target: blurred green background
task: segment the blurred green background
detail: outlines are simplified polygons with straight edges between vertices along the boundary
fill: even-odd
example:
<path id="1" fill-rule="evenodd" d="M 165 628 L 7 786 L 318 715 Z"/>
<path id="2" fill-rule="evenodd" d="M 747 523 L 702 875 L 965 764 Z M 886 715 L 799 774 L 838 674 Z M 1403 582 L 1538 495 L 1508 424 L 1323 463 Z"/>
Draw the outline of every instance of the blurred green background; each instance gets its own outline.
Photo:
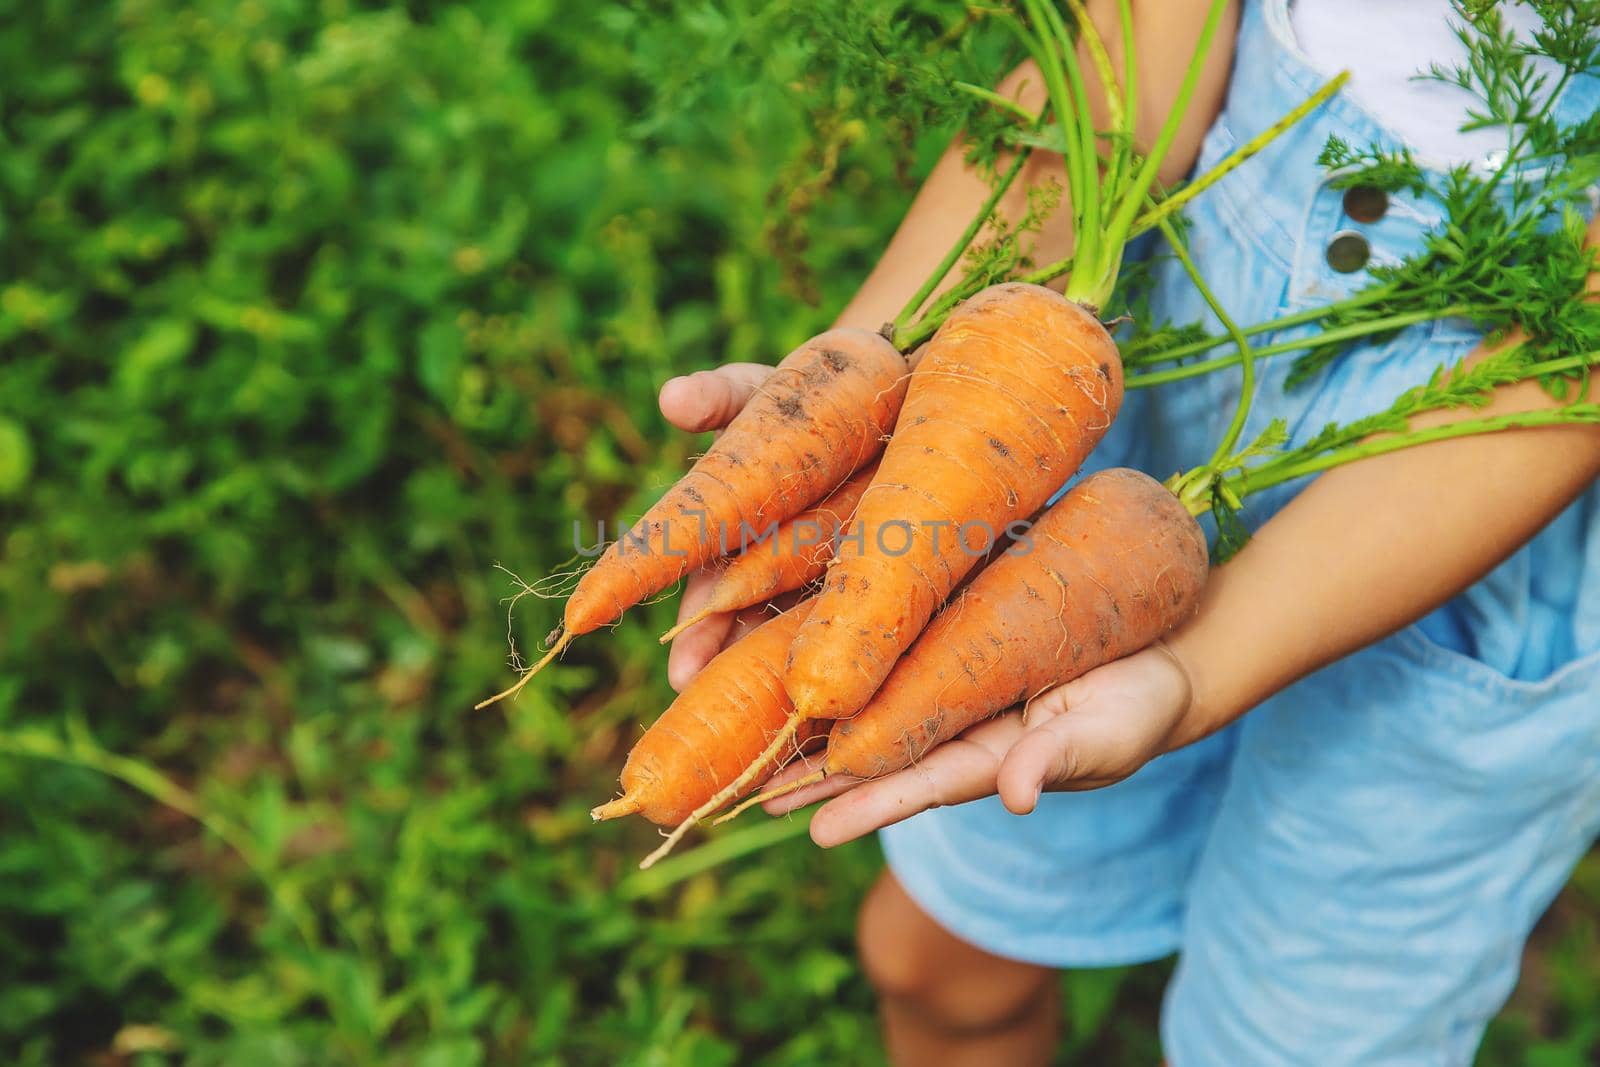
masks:
<path id="1" fill-rule="evenodd" d="M 646 824 L 589 824 L 638 728 L 670 700 L 655 637 L 674 610 L 660 602 L 574 651 L 511 706 L 472 715 L 470 703 L 506 681 L 508 568 L 532 580 L 572 555 L 571 520 L 635 516 L 701 443 L 666 430 L 652 400 L 666 377 L 727 359 L 773 360 L 825 324 L 863 275 L 957 120 L 935 91 L 951 73 L 986 79 L 998 69 L 960 4 L 943 2 L 353 3 L 34 0 L 0 15 L 0 956 L 0 1062 L 18 1065 L 407 1065 L 869 1063 L 881 1059 L 868 991 L 851 960 L 852 913 L 881 861 L 872 843 L 819 854 L 797 820 L 748 822 L 640 877 L 632 867 L 656 836 Z M 1517 1000 L 1491 1032 L 1486 1064 L 1591 1064 L 1600 1036 L 1600 866 L 1589 863 L 1540 929 Z M 1064 978 L 1070 1028 L 1062 1062 L 1151 1064 L 1163 965 Z M 522 600 L 510 632 L 531 650 L 558 615 L 556 602 Z"/>

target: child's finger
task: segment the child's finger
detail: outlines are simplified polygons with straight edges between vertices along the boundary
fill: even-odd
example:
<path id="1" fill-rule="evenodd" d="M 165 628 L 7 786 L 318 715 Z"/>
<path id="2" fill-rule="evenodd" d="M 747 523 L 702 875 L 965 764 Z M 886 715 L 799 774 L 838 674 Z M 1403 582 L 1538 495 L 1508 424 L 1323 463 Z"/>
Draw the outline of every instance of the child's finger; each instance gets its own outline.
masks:
<path id="1" fill-rule="evenodd" d="M 997 791 L 1008 810 L 1021 816 L 1033 811 L 1043 790 L 1083 790 L 1100 788 L 1124 779 L 1158 754 L 1188 699 L 1188 683 L 1164 648 L 1153 648 L 1104 666 L 1034 698 L 1023 711 L 1027 730 L 1004 757 L 997 778 Z"/>
<path id="2" fill-rule="evenodd" d="M 1009 713 L 980 725 L 934 749 L 920 762 L 880 779 L 862 783 L 824 806 L 813 819 L 810 830 L 813 840 L 821 847 L 832 847 L 936 807 L 962 803 L 994 794 L 1000 760 L 1023 731 L 1018 713 Z"/>
<path id="3" fill-rule="evenodd" d="M 1071 724 L 1065 716 L 1066 702 L 1060 695 L 1063 686 L 1031 701 L 1026 711 L 1027 729 L 1003 758 L 996 779 L 997 791 L 1008 812 L 1025 816 L 1033 811 L 1045 786 L 1052 782 L 1072 780 L 1078 776 L 1080 750 L 1072 736 Z"/>
<path id="4" fill-rule="evenodd" d="M 1142 764 L 1143 747 L 1136 729 L 1119 728 L 1114 716 L 1101 713 L 1106 710 L 1083 706 L 1071 710 L 1072 700 L 1066 686 L 1042 695 L 1027 708 L 1027 730 L 1004 756 L 996 779 L 997 791 L 1008 811 L 1018 815 L 1031 814 L 1044 790 L 1083 790 L 1101 788 L 1122 779 Z"/>
<path id="5" fill-rule="evenodd" d="M 675 691 L 681 691 L 725 645 L 733 628 L 735 617 L 731 612 L 709 616 L 678 634 L 671 643 L 668 662 L 668 681 Z M 698 612 L 709 596 L 717 575 L 715 570 L 703 569 L 689 575 L 680 604 L 678 618 L 682 620 Z"/>
<path id="6" fill-rule="evenodd" d="M 658 400 L 663 416 L 680 429 L 695 433 L 724 428 L 732 420 L 773 372 L 773 368 L 759 364 L 735 363 L 671 379 L 663 385 Z"/>
<path id="7" fill-rule="evenodd" d="M 858 785 L 862 780 L 843 775 L 833 775 L 789 794 L 764 802 L 763 809 L 769 815 L 783 815 L 815 802 L 836 796 Z M 782 770 L 763 786 L 763 791 L 779 788 L 810 773 L 816 768 L 803 756 Z"/>

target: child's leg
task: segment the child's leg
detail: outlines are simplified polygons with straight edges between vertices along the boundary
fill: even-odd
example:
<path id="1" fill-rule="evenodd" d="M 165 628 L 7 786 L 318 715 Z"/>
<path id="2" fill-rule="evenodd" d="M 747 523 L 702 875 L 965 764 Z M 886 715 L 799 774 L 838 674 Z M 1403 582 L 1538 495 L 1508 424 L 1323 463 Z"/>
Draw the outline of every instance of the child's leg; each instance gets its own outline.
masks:
<path id="1" fill-rule="evenodd" d="M 906 1065 L 1014 1065 L 1049 1064 L 1057 1034 L 1057 988 L 1053 969 L 994 956 L 946 931 L 917 906 L 887 869 L 864 901 L 859 919 L 858 940 L 863 967 L 879 997 L 885 1041 L 892 1063 Z"/>

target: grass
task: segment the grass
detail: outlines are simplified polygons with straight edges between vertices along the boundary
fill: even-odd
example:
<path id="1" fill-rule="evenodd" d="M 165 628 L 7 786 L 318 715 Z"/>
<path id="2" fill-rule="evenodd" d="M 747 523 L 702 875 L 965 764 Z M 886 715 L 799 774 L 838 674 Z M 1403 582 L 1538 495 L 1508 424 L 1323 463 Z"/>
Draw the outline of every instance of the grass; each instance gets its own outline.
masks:
<path id="1" fill-rule="evenodd" d="M 943 3 L 814 4 L 561 5 L 549 0 L 472 4 L 130 0 L 100 6 L 41 0 L 31 20 L 0 26 L 0 746 L 0 1053 L 7 1064 L 473 1067 L 505 1064 L 775 1065 L 870 1061 L 878 1054 L 869 994 L 851 959 L 852 911 L 881 862 L 871 842 L 819 856 L 796 821 L 750 824 L 641 877 L 631 868 L 654 838 L 642 824 L 589 825 L 636 730 L 669 700 L 654 639 L 673 611 L 663 602 L 572 654 L 513 705 L 475 716 L 468 707 L 507 677 L 506 566 L 530 578 L 555 572 L 572 553 L 572 521 L 635 516 L 699 445 L 664 428 L 652 398 L 665 377 L 725 359 L 771 360 L 826 323 L 864 272 L 948 133 L 948 122 L 893 103 L 907 68 L 858 63 L 884 40 L 934 41 L 966 17 Z M 1597 895 L 1587 866 L 1538 938 L 1528 982 L 1492 1036 L 1485 1063 L 1578 1064 L 1593 1046 Z M 1077 1062 L 1149 1063 L 1161 966 L 1065 978 Z M 555 603 L 523 599 L 510 625 L 519 649 L 532 650 L 556 617 Z M 983 54 L 964 44 L 942 49 L 969 81 L 984 79 Z"/>

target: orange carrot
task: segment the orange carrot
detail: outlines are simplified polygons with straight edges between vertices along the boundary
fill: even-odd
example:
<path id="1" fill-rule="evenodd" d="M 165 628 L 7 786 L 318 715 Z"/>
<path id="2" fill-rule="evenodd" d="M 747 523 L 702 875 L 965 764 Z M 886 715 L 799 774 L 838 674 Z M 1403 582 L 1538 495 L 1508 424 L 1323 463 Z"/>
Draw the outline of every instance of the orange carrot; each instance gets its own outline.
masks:
<path id="1" fill-rule="evenodd" d="M 782 666 L 795 633 L 812 608 L 808 601 L 759 625 L 713 658 L 645 732 L 631 750 L 620 775 L 624 794 L 590 812 L 597 821 L 638 813 L 658 825 L 670 826 L 678 823 L 740 774 L 785 722 L 792 707 L 780 682 Z"/>
<path id="2" fill-rule="evenodd" d="M 1097 445 L 1121 405 L 1121 360 L 1111 337 L 1091 312 L 1044 287 L 1008 282 L 986 289 L 965 303 L 941 326 L 914 369 L 900 418 L 874 478 L 857 507 L 849 537 L 842 537 L 815 607 L 795 638 L 783 679 L 795 712 L 751 766 L 765 766 L 812 721 L 849 717 L 864 707 L 943 602 L 1012 524 L 1035 513 Z M 753 768 L 712 798 L 674 831 L 660 852 L 670 847 L 693 825 L 734 798 L 757 775 Z"/>
<path id="3" fill-rule="evenodd" d="M 809 600 L 757 627 L 712 659 L 641 738 L 630 753 L 621 774 L 624 795 L 592 810 L 592 818 L 602 820 L 638 813 L 660 825 L 692 825 L 701 806 L 737 780 L 753 783 L 762 771 L 771 772 L 782 760 L 782 751 L 757 759 L 789 718 L 793 708 L 781 683 L 782 667 L 793 637 L 813 608 Z"/>
<path id="4" fill-rule="evenodd" d="M 825 767 L 829 772 L 873 778 L 907 766 L 937 744 L 1001 710 L 1148 646 L 1195 612 L 1208 572 L 1208 544 L 1199 524 L 1172 492 L 1146 475 L 1130 469 L 1113 469 L 1089 476 L 1046 513 L 1031 530 L 1032 552 L 1003 554 L 938 616 L 860 714 L 835 724 Z"/>
<path id="5" fill-rule="evenodd" d="M 480 707 L 512 695 L 577 637 L 617 620 L 625 611 L 740 543 L 741 536 L 753 537 L 828 495 L 879 452 L 902 404 L 908 372 L 904 358 L 881 335 L 858 329 L 835 329 L 815 337 L 783 359 L 770 379 L 693 467 L 585 573 L 566 604 L 559 638 L 545 656 L 507 690 L 480 703 Z"/>
<path id="6" fill-rule="evenodd" d="M 834 724 L 820 769 L 756 800 L 782 795 L 835 774 L 871 779 L 903 768 L 968 727 L 1097 667 L 1149 646 L 1195 612 L 1209 571 L 1205 533 L 1176 495 L 1150 477 L 1131 469 L 1112 469 L 1087 477 L 1054 505 L 1028 531 L 1026 552 L 1020 546 L 1000 555 L 961 592 L 927 628 L 863 710 Z"/>
<path id="7" fill-rule="evenodd" d="M 861 709 L 964 575 L 981 560 L 986 540 L 1032 514 L 1073 474 L 1112 423 L 1122 397 L 1121 359 L 1109 334 L 1091 312 L 1040 286 L 1008 282 L 991 287 L 966 302 L 938 331 L 912 375 L 901 417 L 874 479 L 856 511 L 856 540 L 843 539 L 815 609 L 796 639 L 784 677 L 801 718 L 843 718 Z"/>
<path id="8" fill-rule="evenodd" d="M 664 645 L 690 626 L 712 615 L 736 611 L 768 601 L 783 593 L 799 589 L 822 576 L 834 555 L 835 535 L 849 523 L 862 496 L 877 471 L 876 462 L 863 469 L 824 500 L 777 527 L 774 536 L 745 548 L 744 552 L 729 562 L 717 579 L 701 609 L 663 634 L 660 640 Z"/>

